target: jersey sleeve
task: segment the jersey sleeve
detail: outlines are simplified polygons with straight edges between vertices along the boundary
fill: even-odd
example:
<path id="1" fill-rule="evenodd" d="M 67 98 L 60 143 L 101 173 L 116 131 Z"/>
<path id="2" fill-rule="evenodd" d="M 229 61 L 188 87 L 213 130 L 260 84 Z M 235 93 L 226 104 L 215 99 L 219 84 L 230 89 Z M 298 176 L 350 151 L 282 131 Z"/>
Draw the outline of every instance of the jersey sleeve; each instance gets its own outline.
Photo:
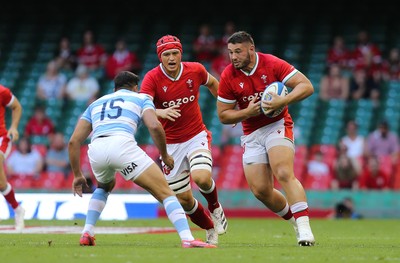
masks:
<path id="1" fill-rule="evenodd" d="M 201 84 L 204 85 L 206 85 L 208 83 L 209 79 L 209 74 L 207 70 L 203 64 L 196 62 L 195 63 L 195 64 L 198 69 L 199 75 L 201 80 Z"/>
<path id="2" fill-rule="evenodd" d="M 0 105 L 4 107 L 6 106 L 10 106 L 12 103 L 14 99 L 14 97 L 12 93 L 9 89 L 5 87 L 0 85 Z"/>
<path id="3" fill-rule="evenodd" d="M 273 56 L 274 66 L 274 74 L 281 82 L 285 84 L 294 74 L 298 72 L 298 70 L 292 65 L 286 61 L 277 57 Z"/>
<path id="4" fill-rule="evenodd" d="M 223 73 L 221 76 L 219 84 L 218 93 L 218 101 L 231 104 L 231 103 L 235 103 L 236 101 L 234 94 L 231 89 L 229 82 L 226 81 L 231 78 Z"/>
<path id="5" fill-rule="evenodd" d="M 144 112 L 146 110 L 151 109 L 155 110 L 155 106 L 153 102 L 148 96 L 144 95 L 143 96 L 143 105 L 142 109 L 143 108 L 142 112 Z"/>
<path id="6" fill-rule="evenodd" d="M 80 119 L 88 121 L 90 123 L 92 123 L 92 120 L 90 112 L 91 112 L 90 109 L 90 105 L 84 112 L 81 116 Z"/>

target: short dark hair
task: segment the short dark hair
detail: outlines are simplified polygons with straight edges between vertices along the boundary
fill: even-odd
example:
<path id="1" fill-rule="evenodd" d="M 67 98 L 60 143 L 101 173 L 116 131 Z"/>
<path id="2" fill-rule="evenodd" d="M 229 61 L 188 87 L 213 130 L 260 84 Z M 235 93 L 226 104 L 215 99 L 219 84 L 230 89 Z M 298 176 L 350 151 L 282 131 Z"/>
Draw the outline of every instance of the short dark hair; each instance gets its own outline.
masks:
<path id="1" fill-rule="evenodd" d="M 117 74 L 114 79 L 114 90 L 124 89 L 128 89 L 131 90 L 134 86 L 138 85 L 139 81 L 139 76 L 131 72 L 127 71 L 122 71 Z"/>
<path id="2" fill-rule="evenodd" d="M 242 43 L 250 43 L 253 45 L 254 45 L 254 41 L 251 35 L 248 33 L 244 31 L 239 31 L 234 33 L 228 38 L 227 43 L 235 44 Z"/>

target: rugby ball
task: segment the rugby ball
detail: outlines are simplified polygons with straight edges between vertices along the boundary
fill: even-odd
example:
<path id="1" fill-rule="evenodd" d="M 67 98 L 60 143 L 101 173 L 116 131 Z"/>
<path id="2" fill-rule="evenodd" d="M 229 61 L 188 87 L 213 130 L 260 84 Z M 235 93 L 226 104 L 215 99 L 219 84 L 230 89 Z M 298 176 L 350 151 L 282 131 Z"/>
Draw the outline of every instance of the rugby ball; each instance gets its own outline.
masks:
<path id="1" fill-rule="evenodd" d="M 288 90 L 286 86 L 281 82 L 276 81 L 272 83 L 267 86 L 266 87 L 262 95 L 261 100 L 262 101 L 268 101 L 272 99 L 272 96 L 268 93 L 275 93 L 282 97 L 286 96 L 288 94 Z M 268 117 L 272 118 L 277 116 L 283 111 L 284 107 L 282 107 L 274 111 L 267 114 L 268 113 L 266 113 L 268 109 L 264 108 L 261 105 L 261 110 L 264 115 Z"/>

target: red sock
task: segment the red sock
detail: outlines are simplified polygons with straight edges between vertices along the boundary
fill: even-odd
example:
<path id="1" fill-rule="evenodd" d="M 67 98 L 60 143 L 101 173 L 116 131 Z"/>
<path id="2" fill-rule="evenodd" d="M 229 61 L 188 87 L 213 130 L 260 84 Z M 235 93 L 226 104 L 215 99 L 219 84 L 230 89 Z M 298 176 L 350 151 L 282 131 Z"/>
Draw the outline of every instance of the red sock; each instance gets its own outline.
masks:
<path id="1" fill-rule="evenodd" d="M 17 208 L 19 204 L 16 200 L 14 191 L 11 185 L 9 184 L 7 184 L 7 188 L 6 189 L 3 193 L 4 196 L 7 202 L 11 205 L 13 209 Z M 5 193 L 7 194 L 4 194 Z"/>
<path id="2" fill-rule="evenodd" d="M 219 207 L 220 205 L 218 201 L 218 194 L 217 189 L 215 185 L 216 184 L 213 184 L 214 188 L 211 192 L 207 193 L 200 191 L 200 193 L 204 196 L 207 201 L 208 205 L 208 210 L 212 213 L 214 210 L 215 209 Z"/>
<path id="3" fill-rule="evenodd" d="M 293 213 L 294 218 L 296 219 L 303 216 L 309 216 L 309 209 L 307 208 L 304 210 Z"/>
<path id="4" fill-rule="evenodd" d="M 291 218 L 295 215 L 293 215 L 291 210 L 289 209 L 287 213 L 281 217 L 286 220 L 292 219 Z"/>
<path id="5" fill-rule="evenodd" d="M 188 214 L 188 216 L 194 224 L 198 225 L 200 228 L 205 229 L 210 229 L 214 227 L 214 225 L 211 219 L 206 213 L 204 208 L 199 201 L 198 203 L 197 201 L 197 208 L 192 214 Z"/>

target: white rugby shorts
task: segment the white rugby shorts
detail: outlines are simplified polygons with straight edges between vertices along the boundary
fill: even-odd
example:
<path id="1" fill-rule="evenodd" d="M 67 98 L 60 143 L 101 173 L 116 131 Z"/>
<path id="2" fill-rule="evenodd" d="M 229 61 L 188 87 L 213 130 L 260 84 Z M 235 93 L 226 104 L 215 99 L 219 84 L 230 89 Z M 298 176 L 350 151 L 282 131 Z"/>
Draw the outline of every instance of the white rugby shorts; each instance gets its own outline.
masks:
<path id="1" fill-rule="evenodd" d="M 170 170 L 166 168 L 165 164 L 162 161 L 163 172 L 168 183 L 170 187 L 176 194 L 184 192 L 191 189 L 190 180 L 190 169 L 189 158 L 195 151 L 203 149 L 204 150 L 210 150 L 211 146 L 211 136 L 207 131 L 203 131 L 198 134 L 189 140 L 183 143 L 173 144 L 167 144 L 167 151 L 174 159 L 174 169 Z"/>
<path id="2" fill-rule="evenodd" d="M 241 136 L 241 146 L 244 147 L 243 160 L 243 164 L 245 165 L 257 163 L 269 163 L 268 154 L 268 150 L 275 146 L 286 146 L 292 148 L 294 151 L 294 147 L 293 126 L 284 126 L 284 118 L 275 122 L 260 128 L 248 135 Z"/>
<path id="3" fill-rule="evenodd" d="M 102 183 L 109 183 L 115 176 L 116 172 L 119 172 L 126 181 L 135 179 L 155 161 L 150 157 L 138 146 L 136 141 L 132 138 L 124 136 L 114 136 L 103 137 L 97 138 L 88 145 L 88 156 L 95 178 Z"/>

